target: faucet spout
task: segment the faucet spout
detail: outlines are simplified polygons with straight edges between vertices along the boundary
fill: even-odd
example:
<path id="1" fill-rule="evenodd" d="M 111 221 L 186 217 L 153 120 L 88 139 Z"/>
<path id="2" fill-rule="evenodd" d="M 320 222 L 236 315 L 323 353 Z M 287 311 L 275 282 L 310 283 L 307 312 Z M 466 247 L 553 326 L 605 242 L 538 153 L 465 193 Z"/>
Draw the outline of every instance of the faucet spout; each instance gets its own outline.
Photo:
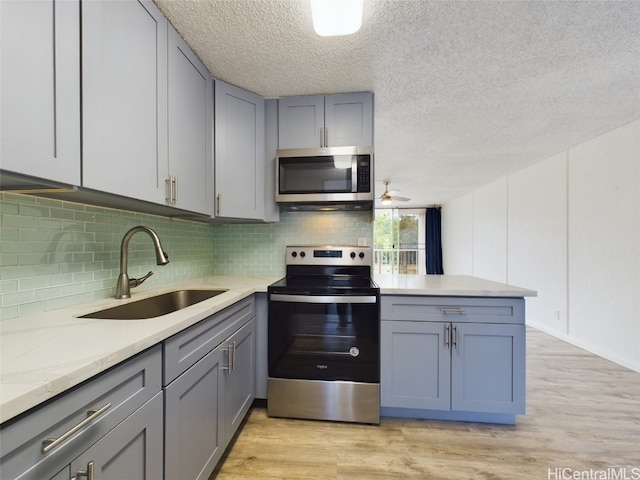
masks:
<path id="1" fill-rule="evenodd" d="M 157 264 L 162 266 L 168 264 L 169 260 L 168 256 L 162 247 L 160 240 L 156 232 L 150 228 L 145 226 L 136 226 L 127 231 L 124 236 L 121 244 L 120 255 L 120 273 L 117 281 L 116 290 L 116 299 L 123 299 L 130 298 L 130 288 L 140 285 L 145 280 L 149 277 L 152 272 L 140 280 L 136 279 L 129 279 L 127 271 L 128 257 L 128 245 L 131 238 L 136 232 L 144 232 L 150 236 L 154 245 Z"/>

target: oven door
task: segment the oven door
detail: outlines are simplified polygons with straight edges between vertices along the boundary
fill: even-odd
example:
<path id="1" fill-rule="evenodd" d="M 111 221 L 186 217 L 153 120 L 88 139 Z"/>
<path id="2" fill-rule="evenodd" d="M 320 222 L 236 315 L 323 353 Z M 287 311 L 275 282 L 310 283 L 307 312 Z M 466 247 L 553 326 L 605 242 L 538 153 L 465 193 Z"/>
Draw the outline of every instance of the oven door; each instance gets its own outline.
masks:
<path id="1" fill-rule="evenodd" d="M 313 380 L 338 380 L 369 383 L 379 383 L 379 341 L 380 333 L 378 295 L 350 295 L 320 296 L 271 293 L 269 301 L 268 340 L 268 369 L 270 378 Z"/>

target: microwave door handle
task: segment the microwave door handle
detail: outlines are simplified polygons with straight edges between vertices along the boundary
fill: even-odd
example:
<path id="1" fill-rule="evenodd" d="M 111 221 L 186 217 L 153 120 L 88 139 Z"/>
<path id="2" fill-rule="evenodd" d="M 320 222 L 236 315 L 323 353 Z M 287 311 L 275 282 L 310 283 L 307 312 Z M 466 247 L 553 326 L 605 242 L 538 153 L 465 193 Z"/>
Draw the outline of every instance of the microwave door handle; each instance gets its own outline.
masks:
<path id="1" fill-rule="evenodd" d="M 358 191 L 358 156 L 356 155 L 352 155 L 352 166 L 351 170 L 352 174 L 352 193 L 357 193 Z"/>

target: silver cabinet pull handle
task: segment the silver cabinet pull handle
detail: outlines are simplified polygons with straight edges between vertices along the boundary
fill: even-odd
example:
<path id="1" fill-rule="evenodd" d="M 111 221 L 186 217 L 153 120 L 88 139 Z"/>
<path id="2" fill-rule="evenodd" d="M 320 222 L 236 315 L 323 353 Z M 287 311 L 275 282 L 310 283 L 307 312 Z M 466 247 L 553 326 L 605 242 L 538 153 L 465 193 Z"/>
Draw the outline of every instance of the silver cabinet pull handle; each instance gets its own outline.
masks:
<path id="1" fill-rule="evenodd" d="M 231 370 L 233 371 L 235 370 L 236 356 L 236 342 L 234 341 L 230 347 L 231 348 L 233 353 L 231 359 L 232 357 Z"/>
<path id="2" fill-rule="evenodd" d="M 167 184 L 168 196 L 164 198 L 166 199 L 167 203 L 172 204 L 177 204 L 177 197 L 178 193 L 177 186 L 177 176 L 171 175 L 165 180 L 166 186 Z"/>
<path id="3" fill-rule="evenodd" d="M 465 313 L 464 309 L 460 307 L 448 306 L 442 306 L 444 307 L 439 307 L 439 309 L 442 313 L 446 315 L 449 314 L 457 314 L 461 315 Z"/>
<path id="4" fill-rule="evenodd" d="M 227 352 L 227 366 L 222 366 L 222 370 L 229 372 L 230 374 L 232 370 L 232 357 L 231 346 L 230 344 L 226 346 L 228 347 L 222 349 L 223 352 Z"/>
<path id="5" fill-rule="evenodd" d="M 72 480 L 77 480 L 78 477 L 85 477 L 89 480 L 94 480 L 94 462 L 92 461 L 87 464 L 87 469 L 85 470 L 79 470 Z"/>
<path id="6" fill-rule="evenodd" d="M 172 203 L 173 193 L 172 178 L 174 177 L 170 176 L 165 180 L 167 194 L 165 198 L 166 202 L 170 204 Z"/>
<path id="7" fill-rule="evenodd" d="M 451 326 L 450 324 L 446 324 L 445 329 L 445 345 L 447 349 L 450 349 L 451 343 L 450 345 L 451 335 Z"/>
<path id="8" fill-rule="evenodd" d="M 221 206 L 221 194 L 218 194 L 217 196 L 216 215 L 220 216 Z"/>
<path id="9" fill-rule="evenodd" d="M 452 330 L 452 341 L 451 339 L 452 344 L 452 348 L 457 348 L 458 346 L 458 340 L 457 335 L 458 337 L 457 330 L 457 326 L 453 325 Z"/>
<path id="10" fill-rule="evenodd" d="M 173 188 L 173 199 L 172 203 L 175 204 L 179 203 L 178 202 L 178 181 L 177 176 L 173 176 L 173 182 L 172 180 Z"/>
<path id="11" fill-rule="evenodd" d="M 87 410 L 88 417 L 57 438 L 47 438 L 42 441 L 42 453 L 46 454 L 60 445 L 70 437 L 83 428 L 94 421 L 111 407 L 111 403 L 108 403 L 97 410 Z"/>

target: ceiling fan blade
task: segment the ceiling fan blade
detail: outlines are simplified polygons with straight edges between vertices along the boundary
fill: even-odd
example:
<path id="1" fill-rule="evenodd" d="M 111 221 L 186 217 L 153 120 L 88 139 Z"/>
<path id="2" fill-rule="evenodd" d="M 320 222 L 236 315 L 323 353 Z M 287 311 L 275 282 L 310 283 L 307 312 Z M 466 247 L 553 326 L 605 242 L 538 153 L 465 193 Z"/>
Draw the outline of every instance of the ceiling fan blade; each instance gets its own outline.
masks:
<path id="1" fill-rule="evenodd" d="M 391 195 L 390 197 L 392 200 L 403 201 L 409 201 L 410 199 L 410 198 L 398 196 Z"/>

